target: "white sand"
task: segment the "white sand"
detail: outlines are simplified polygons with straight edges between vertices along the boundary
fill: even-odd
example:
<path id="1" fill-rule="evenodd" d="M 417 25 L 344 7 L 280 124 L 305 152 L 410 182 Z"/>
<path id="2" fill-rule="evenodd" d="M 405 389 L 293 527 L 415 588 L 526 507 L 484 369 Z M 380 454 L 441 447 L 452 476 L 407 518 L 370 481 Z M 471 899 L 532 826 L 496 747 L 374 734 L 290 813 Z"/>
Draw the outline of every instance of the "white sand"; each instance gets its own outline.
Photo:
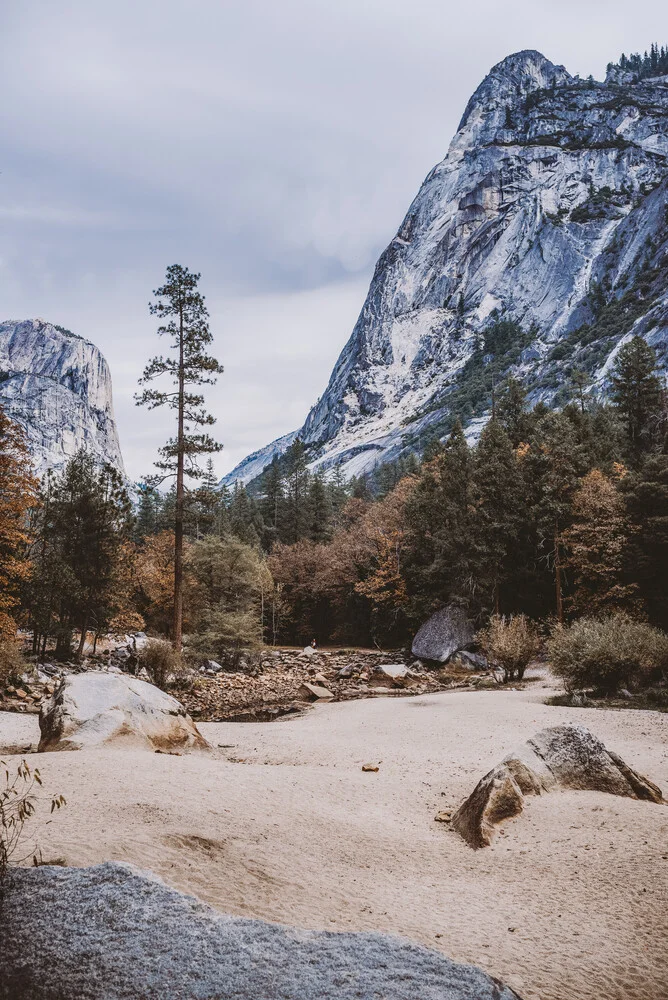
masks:
<path id="1" fill-rule="evenodd" d="M 197 754 L 179 757 L 115 749 L 39 755 L 46 794 L 64 793 L 69 806 L 38 832 L 44 859 L 64 857 L 70 865 L 86 865 L 107 859 L 126 860 L 159 873 L 169 884 L 194 893 L 224 911 L 309 927 L 336 930 L 373 929 L 398 933 L 438 949 L 457 960 L 478 964 L 516 989 L 525 1000 L 656 1000 L 668 997 L 668 807 L 589 792 L 562 792 L 529 800 L 525 813 L 508 823 L 491 848 L 475 852 L 433 817 L 438 810 L 458 805 L 483 773 L 539 728 L 570 721 L 583 723 L 635 768 L 668 791 L 668 715 L 549 707 L 543 704 L 546 691 L 449 693 L 414 698 L 360 701 L 318 707 L 305 716 L 268 724 L 201 724 L 202 733 L 214 744 L 233 744 L 215 757 Z M 36 739 L 37 719 L 0 714 L 0 748 Z M 380 762 L 379 773 L 362 773 L 362 763 Z"/>

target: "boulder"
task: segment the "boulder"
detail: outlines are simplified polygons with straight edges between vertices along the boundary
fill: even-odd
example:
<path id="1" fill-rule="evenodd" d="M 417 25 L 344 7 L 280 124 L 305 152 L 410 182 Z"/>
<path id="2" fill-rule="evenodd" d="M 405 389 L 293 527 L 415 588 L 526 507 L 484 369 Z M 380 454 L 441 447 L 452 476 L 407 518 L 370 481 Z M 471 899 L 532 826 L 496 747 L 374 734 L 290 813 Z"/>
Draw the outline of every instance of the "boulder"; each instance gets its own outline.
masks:
<path id="1" fill-rule="evenodd" d="M 381 678 L 389 680 L 393 682 L 400 682 L 407 678 L 408 674 L 408 668 L 402 664 L 381 664 L 376 667 L 374 673 Z"/>
<path id="2" fill-rule="evenodd" d="M 124 864 L 110 862 L 89 868 L 38 867 L 10 869 L 0 901 L 1 948 L 0 953 L 0 1000 L 52 1000 L 56 997 L 97 1000 L 164 1000 L 177 997 L 192 1000 L 254 1000 L 279 997 L 283 1000 L 356 1000 L 360 997 L 380 997 L 395 1000 L 517 1000 L 515 993 L 475 966 L 455 963 L 440 953 L 399 938 L 378 933 L 328 932 L 297 929 L 248 918 L 224 915 L 196 899 L 167 886 L 157 877 Z"/>
<path id="3" fill-rule="evenodd" d="M 208 745 L 183 707 L 177 700 L 151 684 L 134 677 L 105 673 L 90 672 L 86 674 L 65 676 L 40 712 L 40 751 L 73 750 L 95 747 L 109 743 L 147 747 L 151 749 L 204 748 Z"/>
<path id="4" fill-rule="evenodd" d="M 659 803 L 664 803 L 661 790 L 648 779 L 636 772 L 588 730 L 582 726 L 562 725 L 541 730 L 484 776 L 469 797 L 452 817 L 452 827 L 474 848 L 489 846 L 497 825 L 503 820 L 519 814 L 523 808 L 525 795 L 537 795 L 557 789 L 594 790 Z"/>
<path id="5" fill-rule="evenodd" d="M 218 673 L 223 670 L 223 666 L 216 661 L 210 660 L 206 660 L 202 665 L 200 669 L 201 672 L 210 671 L 213 673 Z"/>
<path id="6" fill-rule="evenodd" d="M 301 686 L 300 691 L 308 697 L 320 700 L 329 700 L 334 698 L 334 694 L 323 686 L 304 681 Z"/>
<path id="7" fill-rule="evenodd" d="M 487 670 L 491 668 L 488 661 L 483 655 L 474 653 L 467 650 L 459 650 L 450 658 L 449 663 L 466 670 L 477 671 Z"/>
<path id="8" fill-rule="evenodd" d="M 434 613 L 421 627 L 414 638 L 411 649 L 414 656 L 420 659 L 445 663 L 456 652 L 469 646 L 473 641 L 474 629 L 463 608 L 451 604 Z"/>

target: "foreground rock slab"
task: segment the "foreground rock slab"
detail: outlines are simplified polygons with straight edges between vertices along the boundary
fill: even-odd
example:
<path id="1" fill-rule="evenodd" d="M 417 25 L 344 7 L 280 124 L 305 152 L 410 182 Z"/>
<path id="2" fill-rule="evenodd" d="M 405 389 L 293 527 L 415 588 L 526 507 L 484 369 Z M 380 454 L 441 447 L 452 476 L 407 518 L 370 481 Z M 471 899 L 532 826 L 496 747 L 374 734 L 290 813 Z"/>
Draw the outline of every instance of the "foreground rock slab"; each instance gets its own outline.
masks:
<path id="1" fill-rule="evenodd" d="M 472 643 L 474 636 L 473 627 L 464 610 L 456 605 L 449 605 L 434 613 L 419 629 L 413 641 L 412 648 L 413 655 L 422 660 L 429 660 L 444 663 L 457 651 L 464 649 Z"/>
<path id="2" fill-rule="evenodd" d="M 268 1000 L 352 1000 L 375 997 L 396 1000 L 514 1000 L 517 995 L 476 967 L 455 963 L 440 954 L 399 939 L 372 933 L 338 933 L 305 931 L 249 919 L 224 916 L 194 898 L 167 887 L 158 878 L 123 864 L 108 863 L 85 869 L 40 868 L 11 870 L 0 904 L 0 924 L 4 933 L 0 953 L 0 999 L 5 1000 L 53 1000 L 57 997 L 87 1000 Z"/>
<path id="3" fill-rule="evenodd" d="M 174 698 L 149 683 L 132 676 L 90 672 L 65 676 L 48 702 L 43 705 L 39 720 L 41 735 L 38 751 L 78 750 L 112 743 L 156 750 L 207 748 L 207 744 L 183 706 Z"/>
<path id="4" fill-rule="evenodd" d="M 583 726 L 563 725 L 544 729 L 536 734 L 482 778 L 472 793 L 452 817 L 452 826 L 474 849 L 490 845 L 497 825 L 506 819 L 522 812 L 525 795 L 537 795 L 559 789 L 594 790 L 659 803 L 664 803 L 661 790 L 648 779 L 633 770 L 615 753 L 607 749 L 601 741 Z"/>

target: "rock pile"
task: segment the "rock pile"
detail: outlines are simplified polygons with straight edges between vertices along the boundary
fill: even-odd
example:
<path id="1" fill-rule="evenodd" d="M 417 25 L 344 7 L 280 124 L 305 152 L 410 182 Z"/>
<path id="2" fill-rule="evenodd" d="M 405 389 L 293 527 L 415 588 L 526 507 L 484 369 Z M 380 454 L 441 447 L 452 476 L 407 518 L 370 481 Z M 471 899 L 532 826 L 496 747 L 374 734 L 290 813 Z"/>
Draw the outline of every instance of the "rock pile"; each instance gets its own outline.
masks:
<path id="1" fill-rule="evenodd" d="M 223 671 L 197 676 L 190 688 L 179 692 L 179 696 L 192 716 L 207 721 L 270 719 L 291 710 L 298 710 L 314 700 L 324 699 L 340 701 L 379 696 L 415 695 L 474 685 L 482 679 L 467 668 L 454 665 L 437 670 L 425 669 L 421 662 L 412 660 L 410 664 L 400 663 L 397 653 L 363 650 L 316 650 L 308 654 L 294 650 L 264 650 L 259 667 L 252 673 Z M 314 688 L 322 688 L 319 694 Z"/>
<path id="2" fill-rule="evenodd" d="M 402 652 L 354 649 L 324 650 L 307 647 L 308 650 L 266 648 L 240 658 L 238 669 L 228 670 L 219 662 L 208 660 L 190 674 L 180 678 L 182 685 L 176 693 L 191 715 L 205 721 L 270 719 L 289 711 L 304 708 L 308 702 L 319 699 L 347 700 L 366 697 L 429 693 L 453 688 L 485 686 L 489 681 L 486 661 L 471 654 L 459 655 L 437 669 L 425 668 L 421 660 L 407 659 Z M 38 664 L 17 683 L 0 690 L 0 710 L 38 713 L 62 678 L 91 672 L 135 676 L 148 681 L 146 673 L 140 670 L 136 654 L 146 640 L 142 633 L 116 641 L 110 648 L 88 656 L 80 662 Z M 323 688 L 327 694 L 310 690 L 307 686 Z"/>

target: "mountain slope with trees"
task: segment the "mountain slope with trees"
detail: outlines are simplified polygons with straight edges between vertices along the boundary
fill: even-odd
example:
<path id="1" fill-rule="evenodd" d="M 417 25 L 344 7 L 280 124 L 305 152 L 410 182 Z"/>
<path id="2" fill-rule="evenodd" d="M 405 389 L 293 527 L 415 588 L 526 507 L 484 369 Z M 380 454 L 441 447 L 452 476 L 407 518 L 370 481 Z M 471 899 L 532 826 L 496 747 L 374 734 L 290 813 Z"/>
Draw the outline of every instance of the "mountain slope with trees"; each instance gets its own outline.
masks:
<path id="1" fill-rule="evenodd" d="M 443 441 L 459 418 L 472 440 L 491 414 L 494 386 L 511 374 L 522 384 L 531 405 L 541 401 L 558 408 L 578 394 L 573 372 L 583 372 L 599 400 L 609 393 L 609 371 L 620 345 L 638 334 L 654 347 L 662 371 L 668 366 L 668 83 L 660 75 L 666 52 L 654 45 L 647 57 L 623 57 L 621 63 L 635 66 L 634 73 L 610 71 L 604 83 L 576 78 L 535 51 L 517 52 L 494 67 L 472 96 L 445 159 L 429 173 L 398 232 L 377 263 L 369 292 L 351 337 L 336 364 L 327 389 L 298 432 L 311 470 L 340 466 L 346 479 L 412 451 L 420 452 L 431 437 Z M 291 434 L 241 463 L 223 482 L 250 481 L 295 441 Z"/>

